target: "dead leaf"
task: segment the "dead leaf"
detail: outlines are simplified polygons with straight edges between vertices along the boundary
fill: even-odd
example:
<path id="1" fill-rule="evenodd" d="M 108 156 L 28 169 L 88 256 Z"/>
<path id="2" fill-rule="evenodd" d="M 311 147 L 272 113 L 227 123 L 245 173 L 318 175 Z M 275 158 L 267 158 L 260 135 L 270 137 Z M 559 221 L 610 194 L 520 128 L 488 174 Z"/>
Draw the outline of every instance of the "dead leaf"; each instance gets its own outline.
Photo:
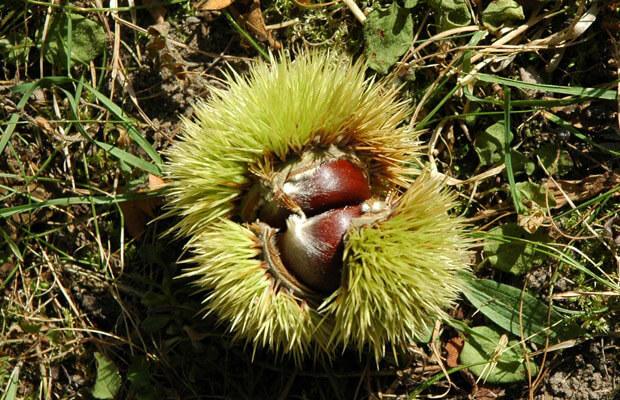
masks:
<path id="1" fill-rule="evenodd" d="M 528 208 L 528 212 L 526 216 L 522 214 L 518 215 L 518 224 L 526 231 L 531 234 L 535 233 L 538 229 L 546 220 L 546 216 L 544 210 L 535 202 L 529 199 L 522 199 L 522 203 Z"/>
<path id="2" fill-rule="evenodd" d="M 210 11 L 221 10 L 230 6 L 236 0 L 209 0 L 206 4 L 200 7 L 199 6 L 199 10 L 204 11 Z"/>
<path id="3" fill-rule="evenodd" d="M 261 42 L 268 42 L 269 46 L 275 50 L 279 50 L 281 48 L 281 44 L 273 38 L 270 31 L 266 27 L 260 7 L 260 0 L 236 0 L 232 6 L 231 9 L 233 16 Z"/>
<path id="4" fill-rule="evenodd" d="M 167 12 L 165 8 L 160 6 L 155 6 L 153 7 L 147 7 L 147 11 L 150 13 L 156 24 L 160 24 L 164 22 L 165 16 Z M 152 4 L 160 3 L 160 0 L 142 0 L 143 5 L 148 6 Z"/>
<path id="5" fill-rule="evenodd" d="M 450 368 L 456 368 L 459 364 L 459 357 L 464 345 L 464 341 L 462 337 L 457 337 L 452 338 L 446 343 L 445 348 L 447 354 L 446 357 L 446 365 Z"/>
<path id="6" fill-rule="evenodd" d="M 615 245 L 616 247 L 620 247 L 620 218 L 618 217 L 608 219 L 604 226 L 605 228 L 605 235 L 609 241 Z"/>
<path id="7" fill-rule="evenodd" d="M 127 231 L 133 238 L 137 238 L 145 231 L 147 223 L 155 217 L 155 209 L 162 204 L 163 200 L 162 196 L 158 196 L 122 202 L 119 205 L 123 213 L 125 227 Z M 137 193 L 147 193 L 162 188 L 165 184 L 164 180 L 157 176 L 150 174 L 149 173 L 147 187 L 136 190 Z"/>
<path id="8" fill-rule="evenodd" d="M 476 400 L 493 400 L 502 398 L 505 394 L 505 390 L 502 388 L 489 386 L 488 388 L 483 385 L 475 388 L 475 389 L 470 397 Z"/>
<path id="9" fill-rule="evenodd" d="M 555 197 L 556 203 L 555 208 L 559 208 L 568 203 L 568 199 L 573 202 L 582 202 L 594 197 L 602 193 L 620 185 L 620 170 L 613 170 L 602 174 L 589 176 L 581 180 L 557 180 L 558 186 L 551 184 L 549 186 L 549 192 Z M 620 195 L 620 192 L 616 192 L 611 196 L 615 197 Z"/>
<path id="10" fill-rule="evenodd" d="M 167 72 L 179 79 L 183 80 L 187 77 L 186 70 L 187 72 L 186 66 L 184 61 L 176 49 L 168 44 L 167 38 L 168 26 L 167 24 L 161 24 L 159 25 L 153 25 L 148 28 L 148 32 L 151 36 L 151 38 L 147 44 L 147 53 L 150 58 L 154 60 L 156 69 L 161 72 Z"/>

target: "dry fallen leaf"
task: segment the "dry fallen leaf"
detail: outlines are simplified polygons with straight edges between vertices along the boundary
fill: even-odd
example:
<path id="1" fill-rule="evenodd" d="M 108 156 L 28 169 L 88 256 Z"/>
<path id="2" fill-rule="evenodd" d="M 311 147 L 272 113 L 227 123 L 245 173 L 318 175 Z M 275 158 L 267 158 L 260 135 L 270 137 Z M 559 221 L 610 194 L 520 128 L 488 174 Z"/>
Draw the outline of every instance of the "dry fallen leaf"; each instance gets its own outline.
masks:
<path id="1" fill-rule="evenodd" d="M 604 226 L 605 228 L 605 235 L 611 243 L 617 247 L 620 247 L 620 217 L 615 217 L 607 220 Z"/>
<path id="2" fill-rule="evenodd" d="M 166 71 L 175 77 L 182 80 L 187 77 L 187 69 L 184 61 L 176 49 L 168 44 L 167 38 L 168 24 L 161 24 L 159 25 L 153 25 L 148 28 L 148 32 L 151 36 L 150 40 L 147 44 L 147 53 L 150 58 L 154 60 L 156 69 L 161 72 Z"/>
<path id="3" fill-rule="evenodd" d="M 163 200 L 162 196 L 157 196 L 137 200 L 133 200 L 119 203 L 121 209 L 123 213 L 124 220 L 127 231 L 133 238 L 137 238 L 145 231 L 147 223 L 155 217 L 155 208 L 162 204 Z M 137 193 L 145 193 L 162 188 L 165 184 L 164 180 L 157 176 L 149 174 L 148 178 L 148 182 L 145 188 L 137 190 Z"/>
<path id="4" fill-rule="evenodd" d="M 200 10 L 207 11 L 221 10 L 230 6 L 231 12 L 236 20 L 258 40 L 262 42 L 267 42 L 271 48 L 278 51 L 281 47 L 280 43 L 273 38 L 270 31 L 266 27 L 260 7 L 260 0 L 210 0 L 204 5 L 199 7 Z"/>
<path id="5" fill-rule="evenodd" d="M 200 7 L 200 10 L 205 11 L 212 11 L 221 10 L 230 6 L 236 0 L 209 0 L 206 4 Z"/>
<path id="6" fill-rule="evenodd" d="M 160 6 L 156 6 L 152 7 L 147 7 L 148 12 L 150 13 L 154 20 L 156 24 L 160 24 L 164 22 L 165 16 L 167 12 L 165 8 Z M 160 3 L 160 0 L 142 0 L 143 5 L 148 6 L 152 4 Z"/>
<path id="7" fill-rule="evenodd" d="M 573 202 L 582 202 L 594 197 L 605 191 L 609 190 L 620 185 L 620 170 L 609 171 L 603 174 L 596 175 L 592 175 L 580 180 L 556 180 L 559 187 L 553 184 L 549 184 L 549 192 L 555 197 L 556 203 L 555 208 L 559 208 L 567 203 L 569 199 Z M 612 196 L 620 195 L 617 191 Z"/>
<path id="8" fill-rule="evenodd" d="M 450 368 L 456 368 L 459 364 L 459 357 L 464 345 L 464 341 L 463 338 L 457 336 L 452 338 L 446 343 L 445 348 L 447 354 L 446 357 L 446 365 Z"/>
<path id="9" fill-rule="evenodd" d="M 522 203 L 529 209 L 527 215 L 519 214 L 518 217 L 518 224 L 525 230 L 529 233 L 532 234 L 536 232 L 540 226 L 544 224 L 547 218 L 544 210 L 537 203 L 532 201 L 528 199 L 522 199 Z"/>
<path id="10" fill-rule="evenodd" d="M 267 41 L 270 47 L 278 51 L 281 47 L 280 43 L 273 38 L 270 31 L 266 27 L 260 7 L 260 0 L 236 0 L 231 9 L 234 17 L 260 41 L 264 42 Z"/>

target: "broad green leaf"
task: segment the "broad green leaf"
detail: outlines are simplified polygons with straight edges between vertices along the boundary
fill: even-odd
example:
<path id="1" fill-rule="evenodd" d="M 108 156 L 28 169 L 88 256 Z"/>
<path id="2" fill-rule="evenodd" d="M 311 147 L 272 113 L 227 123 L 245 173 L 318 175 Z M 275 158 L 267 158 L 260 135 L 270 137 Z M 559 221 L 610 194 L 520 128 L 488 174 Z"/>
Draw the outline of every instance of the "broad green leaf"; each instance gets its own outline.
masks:
<path id="1" fill-rule="evenodd" d="M 146 306 L 149 307 L 155 307 L 164 303 L 169 299 L 165 296 L 166 295 L 160 293 L 156 293 L 152 291 L 148 291 L 143 294 L 141 302 Z"/>
<path id="2" fill-rule="evenodd" d="M 389 10 L 374 9 L 369 15 L 364 25 L 364 34 L 366 42 L 366 53 L 369 67 L 376 71 L 384 74 L 388 72 L 389 68 L 404 54 L 411 45 L 413 40 L 413 20 L 409 9 L 398 6 L 397 2 L 393 2 Z"/>
<path id="3" fill-rule="evenodd" d="M 504 161 L 504 121 L 500 121 L 488 127 L 488 128 L 476 138 L 475 148 L 480 160 L 482 166 L 492 166 Z M 512 140 L 513 136 L 512 132 L 510 132 L 510 139 Z"/>
<path id="4" fill-rule="evenodd" d="M 407 8 L 412 8 L 416 6 L 418 4 L 419 0 L 404 0 L 404 7 Z"/>
<path id="5" fill-rule="evenodd" d="M 27 61 L 30 48 L 34 46 L 34 42 L 27 36 L 19 32 L 12 31 L 4 38 L 0 39 L 0 55 L 8 62 L 14 65 L 18 63 L 24 63 Z"/>
<path id="6" fill-rule="evenodd" d="M 485 245 L 484 250 L 487 260 L 491 266 L 497 269 L 515 274 L 521 274 L 530 270 L 535 264 L 539 264 L 543 262 L 546 256 L 544 253 L 537 251 L 536 243 L 545 243 L 550 241 L 549 237 L 540 230 L 532 234 L 528 233 L 521 227 L 515 223 L 508 223 L 489 230 L 488 235 L 489 239 Z"/>
<path id="7" fill-rule="evenodd" d="M 435 10 L 435 21 L 442 31 L 454 28 L 466 26 L 471 23 L 471 15 L 466 0 L 426 0 L 427 4 Z"/>
<path id="8" fill-rule="evenodd" d="M 481 378 L 483 382 L 494 383 L 512 383 L 526 380 L 528 372 L 523 347 L 517 340 L 510 340 L 505 344 L 500 343 L 502 332 L 488 326 L 477 326 L 472 329 L 475 334 L 470 335 L 465 344 L 460 356 L 461 364 L 469 365 L 469 370 L 475 375 Z M 538 373 L 538 366 L 529 358 L 529 372 L 533 377 Z"/>
<path id="9" fill-rule="evenodd" d="M 528 176 L 533 174 L 536 168 L 536 164 L 525 156 L 525 155 L 516 150 L 511 150 L 511 157 L 513 169 L 516 175 L 520 172 L 525 172 Z"/>
<path id="10" fill-rule="evenodd" d="M 145 332 L 150 333 L 161 331 L 165 327 L 172 321 L 172 316 L 169 314 L 153 314 L 155 315 L 150 315 L 143 319 L 142 324 L 142 328 Z"/>
<path id="11" fill-rule="evenodd" d="M 528 292 L 523 293 L 521 289 L 486 279 L 475 280 L 464 275 L 467 284 L 463 291 L 464 296 L 468 299 L 475 308 L 495 324 L 521 338 L 521 329 L 523 329 L 523 337 L 539 345 L 545 345 L 547 330 L 549 334 L 549 344 L 552 345 L 570 339 L 583 337 L 587 334 L 575 323 L 565 318 L 553 308 L 549 311 L 549 306 Z"/>
<path id="12" fill-rule="evenodd" d="M 50 25 L 49 33 L 43 50 L 47 61 L 59 68 L 73 67 L 80 64 L 86 64 L 103 53 L 106 43 L 106 36 L 105 31 L 101 25 L 95 21 L 78 14 L 64 13 L 57 12 L 53 16 Z"/>
<path id="13" fill-rule="evenodd" d="M 568 173 L 574 168 L 574 164 L 569 153 L 565 150 L 560 150 L 555 143 L 548 143 L 548 144 L 540 148 L 536 152 L 536 154 L 540 159 L 546 170 L 556 176 L 562 176 Z M 554 162 L 555 164 L 555 170 L 554 167 Z"/>
<path id="14" fill-rule="evenodd" d="M 127 378 L 134 386 L 138 387 L 142 387 L 150 385 L 150 380 L 149 365 L 148 361 L 145 357 L 137 356 L 133 356 L 129 367 L 127 373 Z"/>
<path id="15" fill-rule="evenodd" d="M 538 204 L 541 208 L 546 209 L 547 207 L 546 194 L 546 190 L 545 186 L 531 182 L 518 182 L 515 186 L 517 193 L 518 199 L 528 199 Z M 548 200 L 549 206 L 553 207 L 555 204 L 555 199 L 552 195 L 548 195 Z"/>
<path id="16" fill-rule="evenodd" d="M 113 399 L 119 392 L 121 384 L 121 377 L 115 365 L 99 352 L 94 353 L 97 363 L 97 378 L 92 393 L 93 397 L 100 399 Z"/>
<path id="17" fill-rule="evenodd" d="M 432 325 L 428 325 L 426 326 L 420 326 L 420 329 L 416 332 L 415 339 L 416 343 L 430 343 L 432 339 L 433 331 L 434 330 Z"/>
<path id="18" fill-rule="evenodd" d="M 516 21 L 525 19 L 522 7 L 514 0 L 494 0 L 482 11 L 482 17 L 483 25 L 493 32 L 507 25 L 511 25 Z"/>
<path id="19" fill-rule="evenodd" d="M 4 388 L 4 392 L 0 398 L 0 400 L 17 400 L 17 393 L 19 386 L 20 365 L 18 363 L 14 368 Z"/>
<path id="20" fill-rule="evenodd" d="M 502 120 L 488 127 L 485 131 L 478 135 L 476 141 L 475 148 L 480 160 L 481 166 L 493 166 L 501 164 L 505 160 L 504 151 L 504 121 Z M 514 172 L 525 172 L 530 175 L 535 171 L 535 163 L 530 160 L 521 153 L 512 149 L 511 152 L 512 167 Z M 512 141 L 513 135 L 511 131 L 509 137 Z"/>

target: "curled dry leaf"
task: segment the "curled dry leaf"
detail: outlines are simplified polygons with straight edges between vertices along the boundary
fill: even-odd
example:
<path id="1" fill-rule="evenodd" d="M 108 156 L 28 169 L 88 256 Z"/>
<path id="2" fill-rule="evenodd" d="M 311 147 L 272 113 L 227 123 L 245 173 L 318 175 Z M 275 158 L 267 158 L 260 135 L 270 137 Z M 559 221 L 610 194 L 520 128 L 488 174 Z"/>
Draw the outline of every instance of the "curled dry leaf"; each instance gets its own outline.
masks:
<path id="1" fill-rule="evenodd" d="M 615 246 L 620 247 L 620 217 L 609 218 L 605 225 L 604 224 L 605 230 L 605 234 L 609 241 L 615 245 Z"/>
<path id="2" fill-rule="evenodd" d="M 156 4 L 162 2 L 159 0 L 142 0 L 143 5 L 146 6 L 148 11 L 151 15 L 155 22 L 155 24 L 159 24 L 163 23 L 167 12 L 164 7 L 158 6 L 148 7 L 152 4 Z"/>
<path id="3" fill-rule="evenodd" d="M 549 193 L 555 197 L 556 203 L 555 207 L 557 208 L 565 205 L 569 199 L 573 202 L 583 202 L 617 186 L 620 185 L 620 170 L 613 170 L 602 174 L 592 175 L 580 180 L 557 180 L 558 186 L 553 184 L 549 185 Z M 620 193 L 616 192 L 611 196 L 617 197 Z"/>
<path id="4" fill-rule="evenodd" d="M 531 234 L 535 233 L 541 225 L 545 223 L 547 219 L 544 209 L 539 205 L 533 201 L 526 199 L 522 199 L 522 204 L 527 207 L 530 211 L 526 215 L 522 214 L 518 215 L 518 224 L 526 231 Z"/>
<path id="5" fill-rule="evenodd" d="M 162 204 L 163 200 L 161 196 L 150 197 L 118 203 L 123 213 L 124 220 L 127 231 L 134 239 L 140 236 L 144 231 L 148 222 L 155 217 L 155 208 Z M 149 173 L 148 182 L 143 188 L 136 190 L 137 193 L 147 193 L 161 188 L 165 185 L 165 181 L 161 178 Z"/>
<path id="6" fill-rule="evenodd" d="M 273 38 L 270 31 L 266 27 L 260 7 L 260 0 L 236 0 L 231 8 L 232 13 L 237 20 L 247 29 L 261 42 L 267 42 L 272 49 L 277 50 L 281 49 L 281 44 Z"/>
<path id="7" fill-rule="evenodd" d="M 228 7 L 233 4 L 234 0 L 209 0 L 206 4 L 200 7 L 200 10 L 207 11 L 214 11 L 221 10 Z"/>
<path id="8" fill-rule="evenodd" d="M 158 25 L 153 25 L 148 28 L 148 32 L 151 36 L 151 40 L 147 43 L 147 50 L 148 56 L 154 60 L 155 64 L 155 68 L 161 72 L 167 71 L 169 73 L 179 79 L 186 79 L 186 64 L 174 47 L 170 46 L 167 40 L 167 36 L 168 28 L 167 24 L 160 24 Z"/>
<path id="9" fill-rule="evenodd" d="M 273 38 L 264 21 L 260 7 L 260 0 L 210 0 L 204 5 L 198 8 L 203 11 L 215 11 L 224 9 L 232 5 L 231 11 L 237 21 L 241 23 L 245 29 L 249 30 L 255 38 L 262 42 L 268 42 L 269 46 L 275 50 L 279 50 L 281 47 L 280 43 Z"/>
<path id="10" fill-rule="evenodd" d="M 459 357 L 464 345 L 464 341 L 462 337 L 457 336 L 452 338 L 447 342 L 445 346 L 446 353 L 446 365 L 450 368 L 456 368 L 459 364 Z"/>

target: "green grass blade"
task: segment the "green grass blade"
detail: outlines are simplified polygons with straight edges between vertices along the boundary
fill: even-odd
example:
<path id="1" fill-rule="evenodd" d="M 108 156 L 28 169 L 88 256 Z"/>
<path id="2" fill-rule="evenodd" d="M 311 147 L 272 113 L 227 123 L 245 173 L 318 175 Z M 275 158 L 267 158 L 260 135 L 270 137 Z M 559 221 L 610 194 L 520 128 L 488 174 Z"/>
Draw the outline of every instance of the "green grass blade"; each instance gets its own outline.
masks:
<path id="1" fill-rule="evenodd" d="M 504 107 L 504 151 L 506 171 L 510 187 L 511 195 L 515 206 L 515 210 L 519 215 L 520 211 L 520 201 L 517 193 L 516 186 L 512 164 L 511 149 L 510 145 L 511 139 L 510 135 L 511 119 L 511 91 L 509 87 L 504 89 L 505 94 Z"/>
<path id="2" fill-rule="evenodd" d="M 157 175 L 161 175 L 161 169 L 163 165 L 163 161 L 157 152 L 145 138 L 140 133 L 132 122 L 126 118 L 124 111 L 117 105 L 100 92 L 85 83 L 84 87 L 88 90 L 118 119 L 126 122 L 124 124 L 129 134 L 132 138 L 149 156 L 153 160 L 160 171 Z"/>
<path id="3" fill-rule="evenodd" d="M 101 148 L 108 153 L 130 165 L 141 169 L 155 175 L 161 176 L 162 172 L 161 168 L 112 145 L 93 139 L 84 128 L 82 124 L 77 123 L 76 126 L 78 130 L 87 140 Z M 64 89 L 60 88 L 66 95 L 75 119 L 79 120 L 77 100 L 73 98 L 70 92 Z"/>
<path id="4" fill-rule="evenodd" d="M 460 83 L 454 86 L 434 108 L 418 123 L 416 125 L 416 130 L 421 130 L 428 124 L 431 119 L 442 107 L 452 96 L 457 90 L 461 88 Z M 440 86 L 446 83 L 448 80 L 446 79 Z"/>
<path id="5" fill-rule="evenodd" d="M 24 95 L 18 104 L 22 108 L 33 91 L 40 87 L 58 86 L 65 93 L 70 102 L 76 120 L 80 121 L 77 103 L 77 99 L 67 90 L 59 86 L 68 83 L 75 83 L 86 89 L 94 95 L 101 103 L 106 108 L 112 113 L 117 120 L 122 121 L 132 139 L 144 150 L 155 163 L 154 165 L 142 160 L 125 152 L 115 148 L 114 152 L 114 156 L 123 155 L 124 160 L 135 166 L 157 175 L 162 176 L 163 161 L 158 153 L 144 137 L 139 132 L 132 121 L 128 120 L 122 109 L 100 92 L 87 84 L 65 76 L 60 77 L 53 77 L 43 78 L 37 81 L 12 87 L 12 91 L 18 93 L 24 93 Z M 0 154 L 4 148 L 2 142 L 8 142 L 9 138 L 13 131 L 19 117 L 19 114 L 14 114 L 9 122 L 9 126 L 0 139 Z M 78 129 L 84 134 L 83 127 L 78 123 Z M 87 138 L 91 138 L 87 134 Z"/>
<path id="6" fill-rule="evenodd" d="M 69 82 L 72 80 L 67 77 L 53 77 L 49 78 L 44 78 L 35 82 L 31 82 L 14 86 L 11 91 L 15 93 L 24 93 L 17 105 L 18 110 L 22 110 L 23 108 L 34 91 L 40 87 L 47 87 L 57 82 L 60 84 Z M 0 138 L 0 154 L 2 154 L 19 120 L 19 113 L 12 114 L 7 124 L 7 128 L 2 132 L 2 136 Z"/>
<path id="7" fill-rule="evenodd" d="M 61 9 L 64 11 L 73 11 L 82 13 L 93 12 L 122 12 L 159 7 L 168 7 L 172 5 L 188 3 L 190 0 L 171 0 L 159 2 L 155 2 L 141 5 L 124 6 L 116 7 L 84 7 L 74 6 L 67 4 L 59 4 L 54 2 L 50 2 L 35 0 L 26 0 L 25 4 L 30 4 L 43 6 L 53 8 Z"/>
<path id="8" fill-rule="evenodd" d="M 223 9 L 222 11 L 226 17 L 233 26 L 252 46 L 269 62 L 271 62 L 271 59 L 268 53 L 241 27 L 227 10 Z"/>
<path id="9" fill-rule="evenodd" d="M 5 218 L 15 214 L 32 211 L 52 206 L 63 207 L 74 205 L 93 204 L 98 204 L 109 205 L 116 202 L 120 202 L 143 199 L 162 195 L 162 191 L 154 191 L 146 193 L 127 193 L 114 196 L 81 196 L 58 198 L 42 201 L 31 196 L 30 198 L 35 202 L 27 204 L 0 209 L 0 217 Z"/>
<path id="10" fill-rule="evenodd" d="M 162 170 L 156 165 L 150 163 L 142 159 L 116 147 L 107 143 L 95 140 L 94 143 L 101 148 L 110 154 L 122 161 L 130 165 L 134 166 L 152 174 L 160 176 L 162 175 Z"/>
<path id="11" fill-rule="evenodd" d="M 554 220 L 557 220 L 567 216 L 579 210 L 587 207 L 591 205 L 599 203 L 605 201 L 611 197 L 616 192 L 620 191 L 620 186 L 616 186 L 616 187 L 594 198 L 584 202 L 578 205 L 574 208 L 572 208 L 560 214 L 553 217 Z"/>
<path id="12" fill-rule="evenodd" d="M 3 392 L 4 392 L 0 398 L 0 400 L 17 400 L 17 392 L 19 385 L 19 377 L 21 365 L 21 361 L 14 368 L 10 376 Z"/>
<path id="13" fill-rule="evenodd" d="M 495 83 L 507 86 L 530 90 L 537 90 L 575 96 L 583 98 L 595 98 L 616 101 L 618 97 L 617 91 L 604 88 L 592 88 L 570 87 L 546 84 L 530 83 L 507 78 L 481 73 L 477 75 L 478 80 L 489 83 Z M 608 84 L 606 87 L 611 87 L 619 82 L 617 81 Z"/>

